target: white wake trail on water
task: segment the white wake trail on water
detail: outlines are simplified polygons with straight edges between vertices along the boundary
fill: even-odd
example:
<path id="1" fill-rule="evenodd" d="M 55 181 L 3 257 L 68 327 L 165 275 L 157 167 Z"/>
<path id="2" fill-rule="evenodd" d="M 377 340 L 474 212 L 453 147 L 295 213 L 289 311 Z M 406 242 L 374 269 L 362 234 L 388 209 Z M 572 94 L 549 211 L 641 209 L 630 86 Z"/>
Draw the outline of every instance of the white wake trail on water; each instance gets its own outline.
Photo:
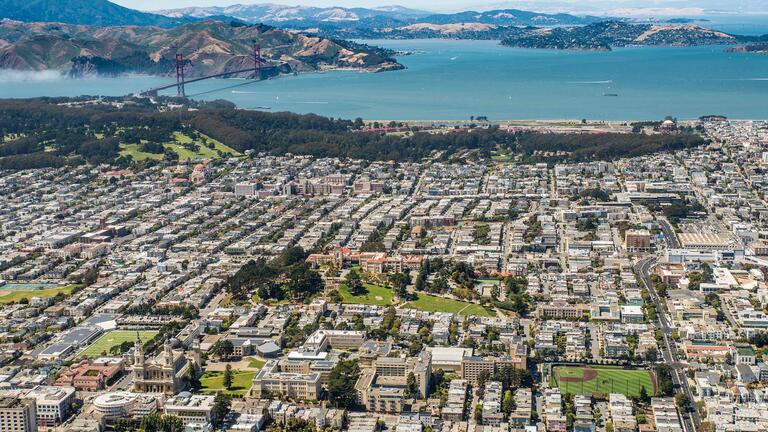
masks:
<path id="1" fill-rule="evenodd" d="M 568 84 L 613 84 L 613 80 L 597 80 L 593 81 L 570 81 L 566 83 Z"/>

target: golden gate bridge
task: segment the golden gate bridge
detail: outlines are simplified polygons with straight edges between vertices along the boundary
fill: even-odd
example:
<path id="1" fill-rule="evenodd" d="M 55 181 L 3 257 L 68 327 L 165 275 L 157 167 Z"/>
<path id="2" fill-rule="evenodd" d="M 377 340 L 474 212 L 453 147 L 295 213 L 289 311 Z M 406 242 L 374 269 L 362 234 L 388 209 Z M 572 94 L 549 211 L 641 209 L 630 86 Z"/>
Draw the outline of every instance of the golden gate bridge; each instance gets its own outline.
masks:
<path id="1" fill-rule="evenodd" d="M 255 41 L 252 44 L 252 52 L 251 56 L 253 63 L 253 67 L 223 72 L 189 79 L 185 77 L 185 67 L 184 58 L 182 53 L 176 53 L 175 57 L 176 77 L 177 82 L 141 91 L 137 95 L 146 97 L 151 96 L 157 96 L 160 91 L 170 89 L 175 87 L 177 90 L 177 96 L 182 97 L 186 97 L 185 85 L 209 79 L 239 74 L 253 72 L 253 79 L 260 80 L 262 76 L 262 66 L 266 61 L 261 54 L 261 47 L 259 43 Z"/>

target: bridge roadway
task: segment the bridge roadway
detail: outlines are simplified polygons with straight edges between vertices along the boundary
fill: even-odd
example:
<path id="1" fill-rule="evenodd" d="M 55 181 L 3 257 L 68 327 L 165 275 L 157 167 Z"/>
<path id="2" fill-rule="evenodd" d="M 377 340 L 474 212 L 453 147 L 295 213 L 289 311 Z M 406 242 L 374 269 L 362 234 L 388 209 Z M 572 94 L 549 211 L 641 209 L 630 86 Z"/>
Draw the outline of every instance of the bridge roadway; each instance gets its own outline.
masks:
<path id="1" fill-rule="evenodd" d="M 232 71 L 224 72 L 186 80 L 179 82 L 175 82 L 170 84 L 149 89 L 150 90 L 140 91 L 138 94 L 142 96 L 155 95 L 160 91 L 178 87 L 180 85 L 184 85 L 209 79 L 232 75 L 240 73 L 250 72 L 254 72 L 258 69 L 253 67 L 250 68 L 243 69 Z"/>

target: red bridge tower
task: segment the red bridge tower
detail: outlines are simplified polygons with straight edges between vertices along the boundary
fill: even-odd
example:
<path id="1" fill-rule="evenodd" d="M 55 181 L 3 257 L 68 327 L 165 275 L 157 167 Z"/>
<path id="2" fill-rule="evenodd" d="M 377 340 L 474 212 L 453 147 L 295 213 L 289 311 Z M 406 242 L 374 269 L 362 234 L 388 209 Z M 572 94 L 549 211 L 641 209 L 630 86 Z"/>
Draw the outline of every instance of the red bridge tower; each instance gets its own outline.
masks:
<path id="1" fill-rule="evenodd" d="M 184 76 L 184 67 L 183 54 L 178 53 L 175 56 L 176 70 L 177 92 L 178 97 L 185 97 Z"/>

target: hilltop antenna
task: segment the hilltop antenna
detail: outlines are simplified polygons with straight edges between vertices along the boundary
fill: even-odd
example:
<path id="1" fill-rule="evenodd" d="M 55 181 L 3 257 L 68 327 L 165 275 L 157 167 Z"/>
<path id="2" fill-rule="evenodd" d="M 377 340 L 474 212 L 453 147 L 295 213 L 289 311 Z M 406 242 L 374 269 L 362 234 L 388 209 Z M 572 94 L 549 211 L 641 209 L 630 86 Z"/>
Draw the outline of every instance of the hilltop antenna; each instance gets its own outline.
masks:
<path id="1" fill-rule="evenodd" d="M 184 68 L 183 53 L 176 53 L 175 57 L 176 69 L 177 92 L 177 96 L 182 97 L 186 97 L 185 93 L 184 80 Z"/>

